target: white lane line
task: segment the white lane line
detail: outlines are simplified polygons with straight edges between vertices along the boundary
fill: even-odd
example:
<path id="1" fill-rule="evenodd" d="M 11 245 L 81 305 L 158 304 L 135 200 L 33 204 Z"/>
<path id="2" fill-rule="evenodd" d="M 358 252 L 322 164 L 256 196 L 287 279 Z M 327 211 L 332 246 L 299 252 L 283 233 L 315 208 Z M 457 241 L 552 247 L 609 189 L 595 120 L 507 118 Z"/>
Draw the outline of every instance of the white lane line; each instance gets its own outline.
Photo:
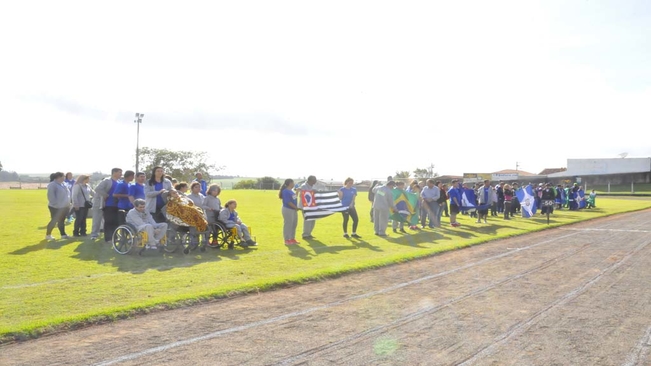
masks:
<path id="1" fill-rule="evenodd" d="M 369 298 L 378 294 L 382 294 L 419 283 L 436 278 L 441 277 L 470 268 L 523 251 L 579 234 L 579 231 L 520 248 L 515 249 L 490 257 L 450 270 L 426 276 L 410 281 L 398 284 L 382 289 L 362 294 L 330 303 L 286 314 L 260 321 L 251 323 L 236 327 L 221 330 L 200 336 L 187 339 L 129 354 L 94 365 L 97 366 L 107 366 L 122 362 L 129 361 L 148 355 L 168 350 L 169 349 L 187 345 L 214 338 L 227 334 L 277 322 L 287 319 L 300 316 L 327 309 L 350 302 L 361 299 Z"/>
<path id="2" fill-rule="evenodd" d="M 646 331 L 644 335 L 640 340 L 636 346 L 628 356 L 623 366 L 635 366 L 640 364 L 645 361 L 648 355 L 651 348 L 651 325 Z"/>
<path id="3" fill-rule="evenodd" d="M 560 230 L 571 231 L 595 231 L 616 232 L 627 232 L 636 233 L 634 232 L 643 233 L 647 233 L 651 232 L 651 230 L 646 230 L 624 229 L 609 229 L 587 228 L 583 229 L 571 228 L 560 228 Z"/>
<path id="4" fill-rule="evenodd" d="M 469 365 L 495 353 L 498 348 L 514 337 L 521 335 L 525 332 L 532 326 L 547 316 L 550 312 L 558 307 L 563 305 L 576 298 L 602 279 L 605 275 L 611 273 L 625 263 L 636 254 L 645 248 L 651 241 L 647 241 L 639 245 L 619 261 L 612 264 L 601 271 L 587 282 L 574 289 L 560 298 L 539 311 L 527 320 L 516 325 L 506 332 L 497 337 L 495 342 L 481 350 L 471 357 L 458 365 Z"/>

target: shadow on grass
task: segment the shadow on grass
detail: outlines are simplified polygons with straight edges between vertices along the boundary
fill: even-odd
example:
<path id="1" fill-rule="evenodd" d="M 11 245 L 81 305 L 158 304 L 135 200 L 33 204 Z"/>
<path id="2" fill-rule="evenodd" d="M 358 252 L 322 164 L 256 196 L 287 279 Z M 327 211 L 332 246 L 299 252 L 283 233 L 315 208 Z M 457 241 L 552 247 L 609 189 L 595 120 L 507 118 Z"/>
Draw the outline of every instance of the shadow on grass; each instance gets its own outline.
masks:
<path id="1" fill-rule="evenodd" d="M 234 260 L 239 259 L 239 254 L 244 250 L 218 250 L 207 247 L 205 253 L 195 249 L 186 255 L 182 253 L 182 248 L 177 249 L 175 253 L 168 253 L 150 249 L 138 254 L 139 248 L 135 248 L 130 254 L 123 255 L 116 253 L 111 244 L 101 240 L 96 241 L 90 240 L 86 240 L 78 245 L 74 250 L 76 254 L 72 258 L 84 261 L 88 261 L 103 265 L 110 265 L 117 268 L 121 272 L 128 272 L 134 274 L 141 274 L 149 270 L 166 271 L 178 268 L 190 267 L 202 263 L 220 261 L 222 257 Z"/>
<path id="2" fill-rule="evenodd" d="M 385 238 L 388 242 L 396 244 L 409 246 L 417 248 L 430 248 L 430 246 L 422 245 L 422 243 L 433 244 L 439 243 L 442 240 L 452 240 L 452 238 L 446 236 L 436 231 L 418 231 L 418 232 L 402 234 L 402 236 L 398 237 L 387 237 Z"/>
<path id="3" fill-rule="evenodd" d="M 299 244 L 297 245 L 288 245 L 287 247 L 289 250 L 290 257 L 291 256 L 305 260 L 311 260 L 314 255 L 309 252 L 303 247 Z"/>
<path id="4" fill-rule="evenodd" d="M 52 241 L 45 240 L 45 239 L 35 244 L 30 245 L 14 251 L 8 254 L 15 255 L 24 255 L 33 252 L 46 249 L 57 250 L 61 248 L 66 245 L 72 244 L 83 240 L 83 238 L 73 238 L 69 239 L 60 239 Z"/>

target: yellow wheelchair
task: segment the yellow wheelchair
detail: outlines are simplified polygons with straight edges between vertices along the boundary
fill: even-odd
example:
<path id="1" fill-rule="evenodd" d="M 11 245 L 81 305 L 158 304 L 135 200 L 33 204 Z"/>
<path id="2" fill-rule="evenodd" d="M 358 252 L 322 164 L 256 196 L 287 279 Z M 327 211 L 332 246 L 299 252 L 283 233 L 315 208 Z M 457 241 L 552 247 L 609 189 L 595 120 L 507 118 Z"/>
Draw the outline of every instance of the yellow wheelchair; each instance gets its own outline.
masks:
<path id="1" fill-rule="evenodd" d="M 224 248 L 225 246 L 229 249 L 234 249 L 235 245 L 239 245 L 245 248 L 249 247 L 244 243 L 243 243 L 237 232 L 237 228 L 235 227 L 229 229 L 221 222 L 217 221 L 216 223 L 211 225 L 211 231 L 209 235 L 209 239 L 206 245 L 209 247 L 219 249 Z M 249 233 L 252 234 L 252 228 L 248 226 Z"/>
<path id="2" fill-rule="evenodd" d="M 131 253 L 136 248 L 138 248 L 138 254 L 141 255 L 144 251 L 149 238 L 147 232 L 139 232 L 134 225 L 128 223 L 124 223 L 115 230 L 112 237 L 112 245 L 114 250 L 119 254 L 125 255 Z M 176 251 L 181 244 L 176 241 L 167 241 L 168 233 L 166 235 L 160 240 L 158 248 L 161 251 L 171 253 Z"/>

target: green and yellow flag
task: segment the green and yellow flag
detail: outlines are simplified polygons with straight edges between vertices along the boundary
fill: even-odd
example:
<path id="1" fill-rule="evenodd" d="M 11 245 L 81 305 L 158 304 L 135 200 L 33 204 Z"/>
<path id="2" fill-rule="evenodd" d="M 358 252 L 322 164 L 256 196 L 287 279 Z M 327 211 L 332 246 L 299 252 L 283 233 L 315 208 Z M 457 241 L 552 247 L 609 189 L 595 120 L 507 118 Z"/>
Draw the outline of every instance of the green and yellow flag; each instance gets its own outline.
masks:
<path id="1" fill-rule="evenodd" d="M 399 211 L 394 213 L 389 217 L 393 220 L 406 223 L 409 225 L 417 225 L 419 221 L 419 206 L 418 204 L 419 198 L 417 194 L 408 192 L 398 189 L 392 189 L 394 203 L 398 210 Z"/>

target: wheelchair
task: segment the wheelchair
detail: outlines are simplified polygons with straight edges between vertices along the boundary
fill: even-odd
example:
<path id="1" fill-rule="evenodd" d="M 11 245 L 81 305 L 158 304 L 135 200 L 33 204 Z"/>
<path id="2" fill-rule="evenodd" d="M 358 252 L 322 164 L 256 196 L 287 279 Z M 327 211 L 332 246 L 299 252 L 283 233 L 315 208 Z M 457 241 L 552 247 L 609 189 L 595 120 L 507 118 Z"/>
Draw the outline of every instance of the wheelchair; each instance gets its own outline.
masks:
<path id="1" fill-rule="evenodd" d="M 192 251 L 198 249 L 202 252 L 205 252 L 207 244 L 209 240 L 210 231 L 210 225 L 204 232 L 200 231 L 195 227 L 189 225 L 177 217 L 170 214 L 166 215 L 168 226 L 168 231 L 167 235 L 170 239 L 169 241 L 174 244 L 177 248 L 183 248 L 183 253 L 188 254 Z"/>
<path id="2" fill-rule="evenodd" d="M 229 229 L 221 222 L 217 221 L 214 223 L 209 225 L 211 229 L 209 235 L 206 245 L 209 247 L 219 249 L 226 247 L 231 250 L 235 248 L 235 245 L 239 245 L 245 248 L 249 247 L 243 243 L 237 233 L 237 228 L 235 227 Z M 249 233 L 252 234 L 252 230 L 251 227 L 248 227 Z"/>
<path id="3" fill-rule="evenodd" d="M 112 245 L 114 250 L 119 254 L 125 255 L 131 253 L 137 247 L 139 256 L 146 250 L 146 244 L 149 238 L 147 232 L 139 232 L 134 225 L 127 223 L 123 223 L 117 227 L 112 236 Z M 178 245 L 168 240 L 169 234 L 169 229 L 166 234 L 159 242 L 158 250 L 170 253 L 176 251 L 178 247 Z"/>

